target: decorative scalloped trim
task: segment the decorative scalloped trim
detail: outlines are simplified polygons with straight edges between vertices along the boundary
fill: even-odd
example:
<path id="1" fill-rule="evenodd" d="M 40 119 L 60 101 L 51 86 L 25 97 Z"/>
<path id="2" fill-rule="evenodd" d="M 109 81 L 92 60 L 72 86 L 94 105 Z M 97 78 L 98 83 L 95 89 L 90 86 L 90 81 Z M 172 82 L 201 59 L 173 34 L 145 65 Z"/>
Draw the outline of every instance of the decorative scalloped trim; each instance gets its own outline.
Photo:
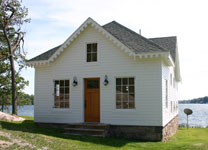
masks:
<path id="1" fill-rule="evenodd" d="M 92 19 L 90 18 L 89 18 L 71 35 L 62 45 L 48 60 L 44 61 L 40 61 L 28 62 L 27 65 L 33 67 L 44 65 L 48 64 L 49 66 L 51 62 L 55 61 L 58 56 L 79 36 L 83 30 L 89 26 L 87 25 L 91 25 L 91 27 L 93 27 L 99 32 L 102 34 L 111 41 L 118 47 L 130 56 L 133 56 L 135 61 L 137 57 L 141 59 L 142 58 L 146 58 L 161 57 L 159 56 L 163 57 L 165 54 L 166 53 L 167 56 L 168 54 L 170 58 L 168 59 L 171 59 L 169 52 L 164 52 L 148 53 L 138 53 L 136 54 L 132 51 L 126 46 L 113 36 L 108 32 L 101 26 Z M 173 62 L 172 60 L 172 64 L 174 64 Z"/>

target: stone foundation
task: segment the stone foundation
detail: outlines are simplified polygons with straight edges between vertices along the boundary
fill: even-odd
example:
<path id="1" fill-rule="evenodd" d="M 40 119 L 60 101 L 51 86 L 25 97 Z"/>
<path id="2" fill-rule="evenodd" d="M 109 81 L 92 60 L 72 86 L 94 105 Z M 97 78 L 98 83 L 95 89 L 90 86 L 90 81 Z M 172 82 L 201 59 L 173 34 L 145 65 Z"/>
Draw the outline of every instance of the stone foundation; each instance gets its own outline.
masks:
<path id="1" fill-rule="evenodd" d="M 162 141 L 168 141 L 168 139 L 176 133 L 178 129 L 178 115 L 175 117 L 163 128 L 162 133 Z"/>
<path id="2" fill-rule="evenodd" d="M 166 141 L 172 136 L 175 134 L 178 128 L 178 116 L 175 116 L 165 127 L 159 126 L 137 126 L 117 125 L 105 125 L 105 136 L 108 137 L 121 138 L 125 138 L 136 139 L 146 141 Z M 63 128 L 71 127 L 73 126 L 74 128 L 82 126 L 82 128 L 87 128 L 87 125 L 83 124 L 61 124 L 43 123 L 34 123 L 40 127 L 44 127 L 49 128 L 47 127 L 56 128 Z M 96 126 L 96 124 L 92 124 L 92 126 Z M 99 127 L 99 123 L 98 126 L 95 128 Z"/>
<path id="3" fill-rule="evenodd" d="M 117 125 L 110 125 L 108 133 L 109 138 L 110 137 L 114 137 L 118 138 L 120 137 L 124 138 L 137 139 L 147 141 L 168 141 L 169 137 L 173 136 L 176 132 L 178 128 L 178 116 L 175 116 L 165 127 L 159 126 L 135 126 Z"/>
<path id="4" fill-rule="evenodd" d="M 161 141 L 162 137 L 162 127 L 152 126 L 135 126 L 117 125 L 110 125 L 108 133 L 109 133 L 108 136 L 110 137 L 121 138 L 125 138 L 136 139 L 146 141 Z"/>

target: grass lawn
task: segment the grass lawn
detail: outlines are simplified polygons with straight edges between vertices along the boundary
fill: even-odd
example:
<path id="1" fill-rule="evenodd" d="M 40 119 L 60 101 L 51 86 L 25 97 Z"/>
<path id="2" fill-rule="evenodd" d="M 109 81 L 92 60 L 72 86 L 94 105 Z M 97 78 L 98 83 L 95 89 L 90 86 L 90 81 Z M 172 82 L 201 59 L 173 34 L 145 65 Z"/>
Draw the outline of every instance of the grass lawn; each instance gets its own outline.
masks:
<path id="1" fill-rule="evenodd" d="M 78 149 L 91 150 L 102 150 L 104 149 L 109 150 L 118 149 L 122 149 L 135 150 L 133 149 L 142 150 L 208 150 L 208 128 L 194 128 L 188 129 L 184 128 L 180 128 L 175 136 L 173 136 L 167 143 L 161 142 L 145 142 L 134 140 L 123 139 L 103 138 L 99 138 L 83 136 L 72 136 L 63 134 L 63 130 L 59 129 L 45 129 L 34 126 L 32 117 L 25 117 L 28 119 L 24 121 L 16 123 L 10 122 L 0 122 L 0 150 L 7 149 L 11 150 L 15 149 L 19 149 L 24 150 L 24 149 L 53 150 L 74 150 Z"/>

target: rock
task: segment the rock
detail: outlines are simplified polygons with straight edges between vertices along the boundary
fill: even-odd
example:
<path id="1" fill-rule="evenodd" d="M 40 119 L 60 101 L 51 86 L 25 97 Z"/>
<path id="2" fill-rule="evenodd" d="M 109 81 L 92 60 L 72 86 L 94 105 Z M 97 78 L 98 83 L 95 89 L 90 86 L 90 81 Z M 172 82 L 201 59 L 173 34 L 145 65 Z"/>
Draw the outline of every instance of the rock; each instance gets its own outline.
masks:
<path id="1" fill-rule="evenodd" d="M 0 121 L 24 121 L 25 119 L 21 117 L 15 115 L 11 115 L 3 112 L 0 112 Z"/>

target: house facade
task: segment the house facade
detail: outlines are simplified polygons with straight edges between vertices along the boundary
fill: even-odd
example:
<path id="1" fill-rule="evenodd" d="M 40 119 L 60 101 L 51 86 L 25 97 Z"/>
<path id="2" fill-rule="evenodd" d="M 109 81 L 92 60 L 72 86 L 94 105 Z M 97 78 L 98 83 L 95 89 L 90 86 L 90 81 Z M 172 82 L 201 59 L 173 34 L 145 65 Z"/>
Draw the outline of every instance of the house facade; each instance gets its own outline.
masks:
<path id="1" fill-rule="evenodd" d="M 178 88 L 178 84 L 180 81 L 180 71 L 176 37 L 169 37 L 148 39 L 121 25 L 114 21 L 102 26 L 101 26 L 92 19 L 88 18 L 64 43 L 28 61 L 28 65 L 35 68 L 35 78 L 34 123 L 51 123 L 70 124 L 94 122 L 112 125 L 111 129 L 112 136 L 121 137 L 124 135 L 141 139 L 152 140 L 164 140 L 173 135 L 177 131 L 178 109 L 178 102 L 177 98 Z"/>

